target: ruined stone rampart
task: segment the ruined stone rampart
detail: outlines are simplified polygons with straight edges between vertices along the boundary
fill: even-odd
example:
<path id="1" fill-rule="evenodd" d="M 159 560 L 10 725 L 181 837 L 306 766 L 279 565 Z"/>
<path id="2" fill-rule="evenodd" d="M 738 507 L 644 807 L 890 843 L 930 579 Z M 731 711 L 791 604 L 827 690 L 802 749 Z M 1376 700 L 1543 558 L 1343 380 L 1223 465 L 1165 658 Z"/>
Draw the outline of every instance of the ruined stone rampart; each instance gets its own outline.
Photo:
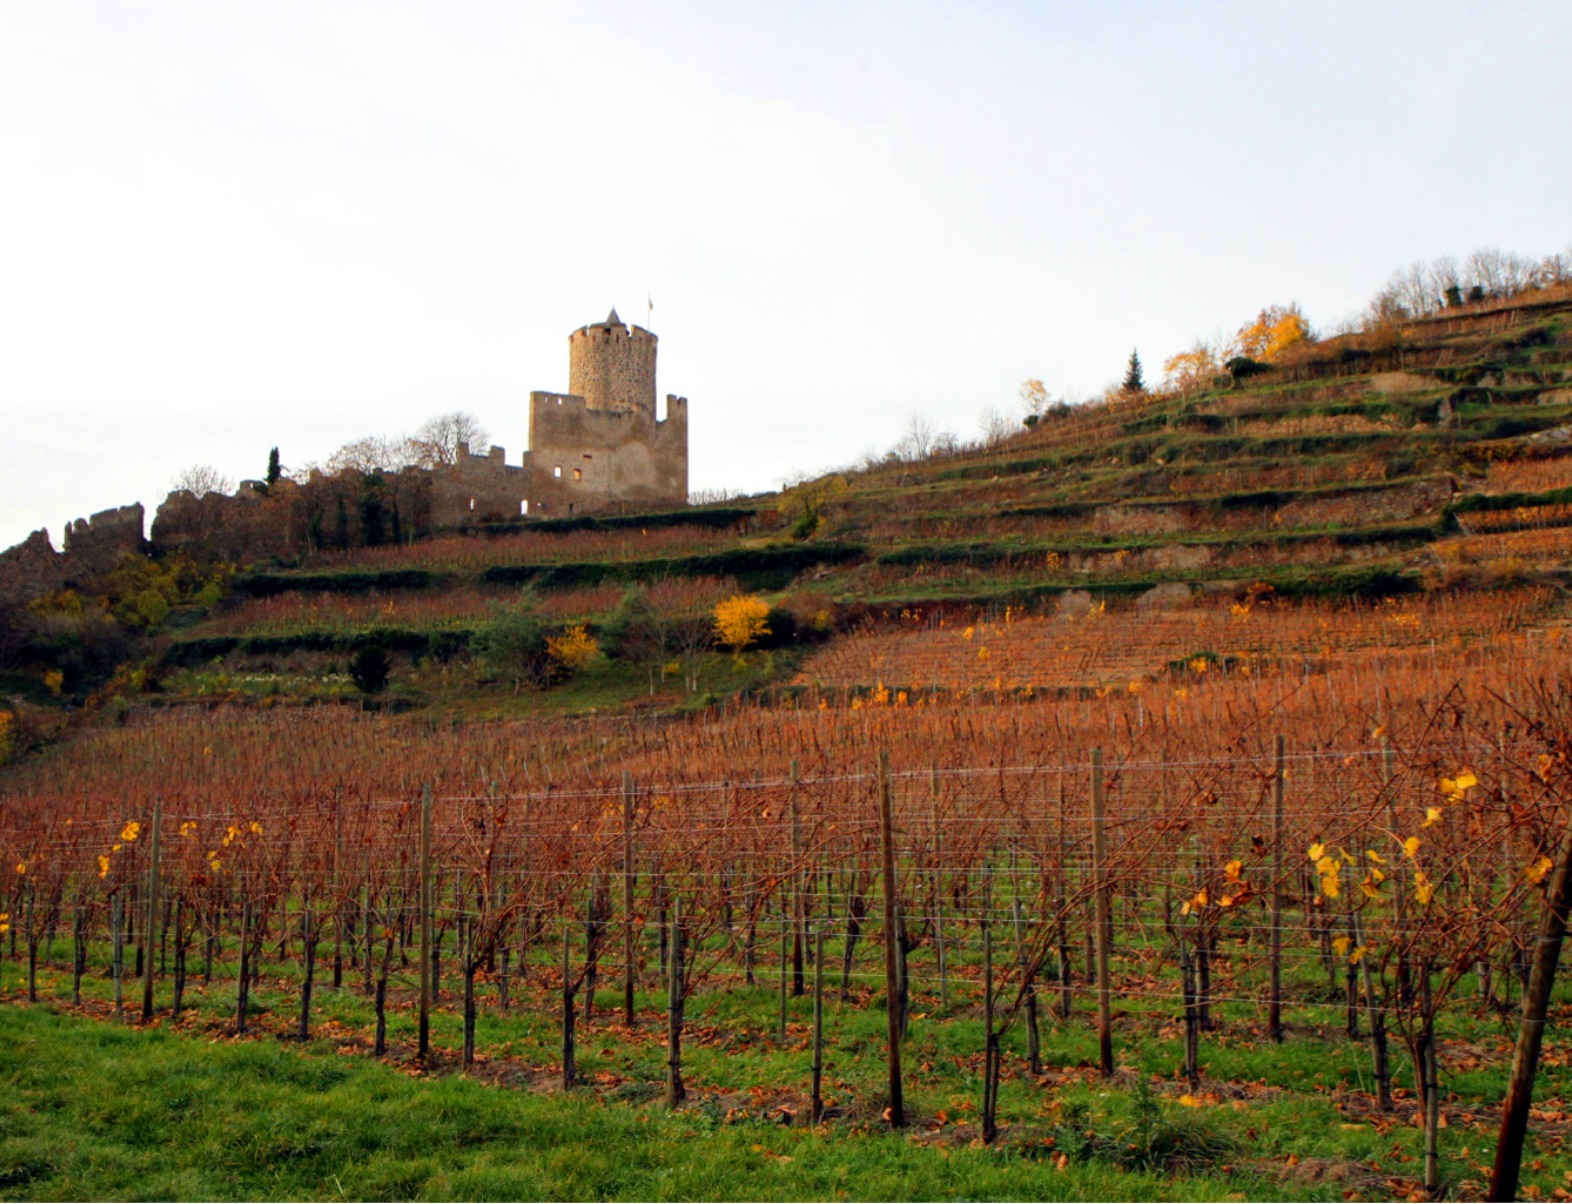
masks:
<path id="1" fill-rule="evenodd" d="M 518 517 L 523 513 L 529 486 L 526 455 L 524 465 L 507 465 L 505 448 L 493 445 L 487 455 L 472 454 L 466 444 L 460 444 L 455 462 L 450 465 L 440 465 L 431 470 L 429 520 L 431 526 L 438 529 L 463 527 L 467 525 L 499 522 Z"/>
<path id="2" fill-rule="evenodd" d="M 99 576 L 114 568 L 125 555 L 145 555 L 144 510 L 140 502 L 96 513 L 87 519 L 77 519 L 65 528 L 61 552 L 54 549 L 47 530 L 36 531 L 21 543 L 0 553 L 0 605 L 19 605 Z"/>

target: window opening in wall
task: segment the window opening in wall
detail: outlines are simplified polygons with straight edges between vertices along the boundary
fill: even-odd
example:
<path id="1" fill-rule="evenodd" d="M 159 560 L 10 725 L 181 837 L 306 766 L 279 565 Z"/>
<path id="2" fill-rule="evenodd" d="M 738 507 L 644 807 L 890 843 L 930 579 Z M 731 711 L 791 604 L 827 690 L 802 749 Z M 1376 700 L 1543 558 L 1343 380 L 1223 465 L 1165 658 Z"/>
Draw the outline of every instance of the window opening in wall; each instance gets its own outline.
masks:
<path id="1" fill-rule="evenodd" d="M 553 472 L 554 478 L 560 479 L 562 476 L 562 468 L 559 464 L 553 467 Z"/>
<path id="2" fill-rule="evenodd" d="M 476 499 L 472 497 L 469 500 L 468 507 L 470 511 L 474 511 L 476 507 Z"/>
<path id="3" fill-rule="evenodd" d="M 582 481 L 583 477 L 583 473 L 581 469 L 574 468 L 573 473 L 573 481 Z"/>
<path id="4" fill-rule="evenodd" d="M 523 499 L 520 503 L 520 515 L 528 515 L 529 511 L 529 503 L 527 499 Z"/>

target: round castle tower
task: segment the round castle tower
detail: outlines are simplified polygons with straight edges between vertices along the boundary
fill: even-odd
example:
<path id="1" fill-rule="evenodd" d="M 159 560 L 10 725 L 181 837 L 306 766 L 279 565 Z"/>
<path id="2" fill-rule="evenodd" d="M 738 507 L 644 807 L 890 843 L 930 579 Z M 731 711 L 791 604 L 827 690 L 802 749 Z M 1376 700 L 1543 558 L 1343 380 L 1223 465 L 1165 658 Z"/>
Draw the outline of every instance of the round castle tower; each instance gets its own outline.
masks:
<path id="1" fill-rule="evenodd" d="M 656 367 L 657 337 L 645 329 L 623 323 L 614 308 L 603 323 L 585 326 L 570 335 L 570 360 L 569 393 L 585 398 L 586 409 L 628 412 L 642 412 L 654 418 L 656 406 Z"/>

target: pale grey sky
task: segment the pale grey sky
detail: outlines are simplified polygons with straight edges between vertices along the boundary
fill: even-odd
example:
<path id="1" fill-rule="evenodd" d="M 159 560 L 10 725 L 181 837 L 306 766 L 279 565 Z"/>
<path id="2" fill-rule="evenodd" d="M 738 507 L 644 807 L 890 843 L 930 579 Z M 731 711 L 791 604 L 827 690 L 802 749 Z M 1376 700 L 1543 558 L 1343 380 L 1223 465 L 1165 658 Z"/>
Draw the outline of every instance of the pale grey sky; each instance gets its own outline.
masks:
<path id="1" fill-rule="evenodd" d="M 140 499 L 152 509 L 183 467 L 207 461 L 234 478 L 261 475 L 271 445 L 299 465 L 366 433 L 398 433 L 445 409 L 471 409 L 518 462 L 529 390 L 566 388 L 568 333 L 617 307 L 661 336 L 659 389 L 691 398 L 694 488 L 763 488 L 893 442 L 912 411 L 969 436 L 984 406 L 1013 412 L 1019 381 L 1041 376 L 1054 391 L 1094 392 L 1118 376 L 1132 345 L 1149 365 L 1273 302 L 1297 301 L 1323 325 L 1356 311 L 1401 263 L 1491 245 L 1536 256 L 1569 247 L 1572 4 L 1544 3 L 1103 3 L 286 3 L 238 5 L 8 0 L 0 25 L 0 547 L 97 509 Z"/>

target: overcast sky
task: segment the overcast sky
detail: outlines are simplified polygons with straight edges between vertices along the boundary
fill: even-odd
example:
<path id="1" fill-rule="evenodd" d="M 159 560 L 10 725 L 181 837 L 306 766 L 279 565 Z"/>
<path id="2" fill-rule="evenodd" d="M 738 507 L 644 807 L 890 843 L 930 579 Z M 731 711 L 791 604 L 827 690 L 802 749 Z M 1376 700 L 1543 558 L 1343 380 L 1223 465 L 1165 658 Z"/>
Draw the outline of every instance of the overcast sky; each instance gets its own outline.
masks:
<path id="1" fill-rule="evenodd" d="M 1040 376 L 1055 393 L 1091 394 L 1118 377 L 1132 346 L 1153 370 L 1169 355 L 1276 302 L 1298 301 L 1323 326 L 1350 316 L 1403 262 L 1490 245 L 1537 256 L 1572 243 L 1570 4 L 1152 2 L 678 4 L 638 3 L 196 4 L 6 0 L 0 27 L 0 547 L 92 511 L 139 499 L 153 509 L 182 468 L 203 461 L 236 478 L 262 475 L 271 445 L 297 467 L 365 434 L 403 432 L 442 410 L 472 410 L 516 463 L 525 443 L 528 391 L 567 388 L 567 335 L 612 307 L 660 335 L 659 390 L 691 398 L 693 488 L 761 489 L 892 444 L 913 411 L 969 437 L 986 406 L 1013 413 L 1020 381 Z"/>

